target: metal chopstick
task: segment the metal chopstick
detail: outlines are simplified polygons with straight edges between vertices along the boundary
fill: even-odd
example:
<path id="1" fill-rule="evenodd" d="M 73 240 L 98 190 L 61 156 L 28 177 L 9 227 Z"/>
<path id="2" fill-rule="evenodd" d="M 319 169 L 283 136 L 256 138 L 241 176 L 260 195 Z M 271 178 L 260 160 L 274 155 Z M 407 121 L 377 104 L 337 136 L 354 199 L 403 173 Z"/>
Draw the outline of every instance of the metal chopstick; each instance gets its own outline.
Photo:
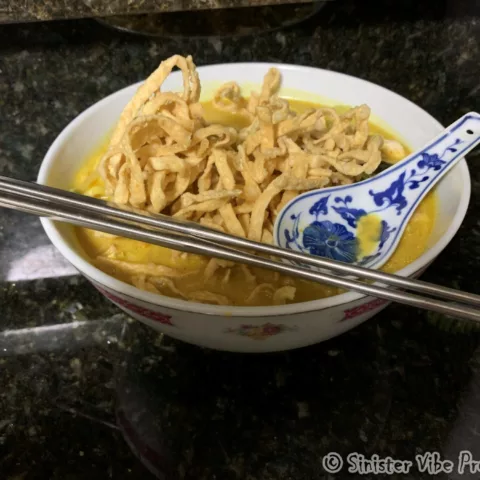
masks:
<path id="1" fill-rule="evenodd" d="M 198 224 L 158 214 L 137 213 L 111 206 L 105 201 L 55 188 L 2 176 L 0 176 L 0 192 L 18 193 L 29 197 L 52 201 L 58 204 L 83 209 L 87 208 L 97 213 L 150 226 L 167 231 L 171 231 L 188 236 L 196 236 L 203 240 L 207 240 L 229 246 L 251 249 L 261 253 L 330 270 L 336 273 L 378 281 L 386 285 L 398 287 L 446 299 L 480 306 L 480 296 L 425 282 L 352 265 L 324 258 L 308 255 L 274 246 L 268 245 L 216 231 Z"/>
<path id="2" fill-rule="evenodd" d="M 55 205 L 48 201 L 23 197 L 17 194 L 10 194 L 0 193 L 0 205 L 41 216 L 47 216 L 76 225 L 174 249 L 197 254 L 220 258 L 261 268 L 267 268 L 287 275 L 291 275 L 308 280 L 324 283 L 384 299 L 465 319 L 480 321 L 480 311 L 465 306 L 441 301 L 365 283 L 310 270 L 263 258 L 196 238 L 192 238 L 168 232 L 150 230 L 141 226 L 129 224 L 110 218 L 103 218 L 87 210 L 81 211 L 60 205 Z"/>

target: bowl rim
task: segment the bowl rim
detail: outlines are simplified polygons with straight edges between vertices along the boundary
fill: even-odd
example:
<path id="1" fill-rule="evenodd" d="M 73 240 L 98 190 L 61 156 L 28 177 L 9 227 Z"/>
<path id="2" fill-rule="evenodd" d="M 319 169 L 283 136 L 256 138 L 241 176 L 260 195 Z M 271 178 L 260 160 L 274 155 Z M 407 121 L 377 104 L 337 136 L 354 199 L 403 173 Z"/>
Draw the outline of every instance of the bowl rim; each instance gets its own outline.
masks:
<path id="1" fill-rule="evenodd" d="M 190 313 L 196 313 L 215 316 L 242 317 L 263 317 L 282 316 L 323 310 L 352 303 L 369 296 L 351 291 L 322 299 L 277 306 L 225 306 L 205 304 L 161 295 L 142 290 L 106 274 L 83 258 L 60 234 L 55 222 L 43 216 L 40 220 L 45 231 L 50 240 L 59 251 L 80 273 L 110 289 L 126 296 L 157 306 Z M 452 171 L 456 169 L 460 172 L 463 186 L 461 190 L 459 205 L 450 225 L 446 231 L 437 242 L 416 260 L 395 273 L 402 277 L 412 276 L 424 269 L 443 251 L 458 231 L 467 213 L 471 194 L 471 179 L 467 163 L 463 157 Z M 271 62 L 234 62 L 204 65 L 197 68 L 199 75 L 206 70 L 222 68 L 277 68 L 281 70 L 300 70 L 306 74 L 320 71 L 324 75 L 341 76 L 377 88 L 391 95 L 427 116 L 440 129 L 446 128 L 426 111 L 408 99 L 391 90 L 369 81 L 343 73 L 310 66 Z M 37 178 L 37 183 L 46 184 L 53 163 L 58 152 L 84 118 L 110 101 L 112 97 L 119 96 L 127 90 L 135 91 L 144 81 L 139 81 L 116 91 L 101 99 L 84 110 L 67 125 L 56 138 L 48 150 L 41 164 Z M 452 173 L 448 172 L 445 178 Z"/>

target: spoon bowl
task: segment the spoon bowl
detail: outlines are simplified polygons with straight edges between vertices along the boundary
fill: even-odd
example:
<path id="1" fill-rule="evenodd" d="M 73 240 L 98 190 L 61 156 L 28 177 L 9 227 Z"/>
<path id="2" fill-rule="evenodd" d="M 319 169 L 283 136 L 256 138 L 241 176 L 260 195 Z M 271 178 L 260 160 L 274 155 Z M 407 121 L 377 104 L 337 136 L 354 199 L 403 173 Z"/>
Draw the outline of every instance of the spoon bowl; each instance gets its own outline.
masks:
<path id="1" fill-rule="evenodd" d="M 359 183 L 310 191 L 296 197 L 285 206 L 277 217 L 274 227 L 274 240 L 277 246 L 358 265 L 372 269 L 378 269 L 386 263 L 394 252 L 411 217 L 420 203 L 443 176 L 480 142 L 480 114 L 471 111 L 445 129 L 442 133 L 422 148 L 381 173 Z"/>

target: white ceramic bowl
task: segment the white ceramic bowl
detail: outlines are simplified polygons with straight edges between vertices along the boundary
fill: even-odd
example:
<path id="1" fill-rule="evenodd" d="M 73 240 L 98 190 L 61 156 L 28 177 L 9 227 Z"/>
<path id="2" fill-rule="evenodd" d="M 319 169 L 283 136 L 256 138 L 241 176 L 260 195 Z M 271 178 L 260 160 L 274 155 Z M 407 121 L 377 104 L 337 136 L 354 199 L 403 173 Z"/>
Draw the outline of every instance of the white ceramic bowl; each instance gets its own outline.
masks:
<path id="1" fill-rule="evenodd" d="M 49 238 L 62 254 L 108 298 L 133 317 L 161 332 L 187 342 L 216 349 L 243 352 L 264 352 L 286 350 L 320 342 L 344 332 L 367 320 L 386 306 L 387 302 L 352 292 L 321 300 L 275 307 L 235 307 L 208 305 L 180 300 L 143 291 L 107 275 L 90 264 L 69 225 L 42 219 L 42 223 Z M 443 129 L 442 125 L 420 108 L 404 98 L 377 85 L 339 73 L 301 66 L 259 63 L 241 63 L 199 67 L 199 73 L 202 84 L 202 100 L 210 98 L 216 87 L 225 82 L 235 80 L 242 85 L 245 93 L 258 88 L 269 67 L 276 67 L 281 71 L 283 80 L 282 94 L 319 103 L 357 105 L 365 102 L 372 108 L 373 120 L 386 123 L 413 148 L 419 148 Z M 123 108 L 140 84 L 136 84 L 108 96 L 85 111 L 70 123 L 57 138 L 45 156 L 38 177 L 38 182 L 61 188 L 68 188 L 73 176 L 92 149 L 102 141 L 116 122 Z M 439 201 L 438 216 L 429 243 L 429 250 L 417 260 L 400 271 L 399 275 L 413 277 L 419 275 L 446 246 L 455 234 L 464 218 L 470 198 L 470 177 L 466 163 L 463 159 L 441 182 L 437 189 Z M 180 91 L 181 87 L 180 72 L 174 72 L 166 81 L 163 89 Z"/>

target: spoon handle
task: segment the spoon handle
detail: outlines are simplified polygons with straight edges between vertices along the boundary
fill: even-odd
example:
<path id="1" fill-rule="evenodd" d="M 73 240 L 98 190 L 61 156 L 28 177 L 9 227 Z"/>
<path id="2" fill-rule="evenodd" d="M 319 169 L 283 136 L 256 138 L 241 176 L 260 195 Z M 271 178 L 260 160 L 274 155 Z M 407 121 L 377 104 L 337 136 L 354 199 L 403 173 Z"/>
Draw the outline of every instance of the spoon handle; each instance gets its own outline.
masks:
<path id="1" fill-rule="evenodd" d="M 376 194 L 372 190 L 368 191 L 378 206 L 386 203 L 397 188 L 401 186 L 407 191 L 415 191 L 407 205 L 412 206 L 412 200 L 416 205 L 439 180 L 469 152 L 480 143 L 480 113 L 470 112 L 459 119 L 448 127 L 437 137 L 431 141 L 422 149 L 409 156 L 394 166 L 386 170 L 374 178 L 378 182 L 382 179 L 389 180 L 396 177 L 396 182 L 391 183 L 391 188 Z M 397 207 L 398 214 L 402 213 L 403 204 L 391 204 Z"/>

